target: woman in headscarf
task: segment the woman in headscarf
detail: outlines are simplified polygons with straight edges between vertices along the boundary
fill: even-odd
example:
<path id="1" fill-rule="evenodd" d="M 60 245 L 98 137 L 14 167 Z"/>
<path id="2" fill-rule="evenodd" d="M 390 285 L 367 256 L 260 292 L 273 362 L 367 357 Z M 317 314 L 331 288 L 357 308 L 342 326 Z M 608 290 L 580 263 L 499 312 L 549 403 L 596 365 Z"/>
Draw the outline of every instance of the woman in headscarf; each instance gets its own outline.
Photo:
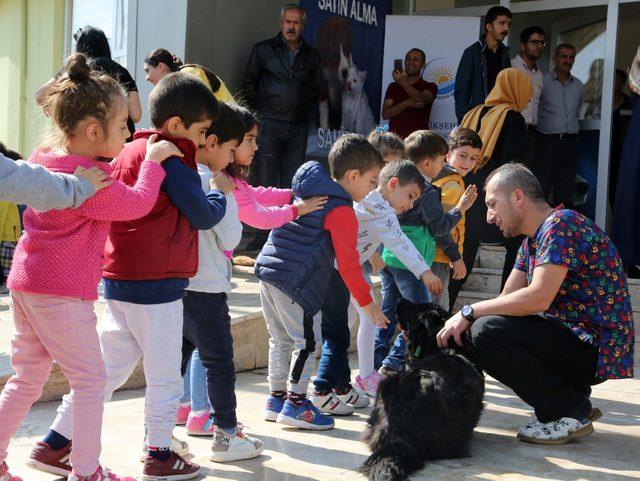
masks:
<path id="1" fill-rule="evenodd" d="M 629 86 L 635 97 L 635 103 L 625 139 L 619 168 L 617 188 L 614 206 L 611 236 L 625 265 L 628 274 L 634 277 L 640 277 L 640 271 L 638 267 L 640 263 L 640 191 L 638 187 L 640 183 L 640 102 L 637 97 L 640 93 L 640 46 L 629 72 L 628 81 Z"/>
<path id="2" fill-rule="evenodd" d="M 467 277 L 461 280 L 452 280 L 449 285 L 450 309 L 452 310 L 459 292 L 472 270 L 480 243 L 502 244 L 507 248 L 503 270 L 502 286 L 512 269 L 522 238 L 505 239 L 497 227 L 487 223 L 487 212 L 484 189 L 485 180 L 492 171 L 506 163 L 519 161 L 521 152 L 522 140 L 525 134 L 525 121 L 520 112 L 525 109 L 533 94 L 533 90 L 530 78 L 516 68 L 509 68 L 501 71 L 497 76 L 496 83 L 483 104 L 476 107 L 465 115 L 460 126 L 472 129 L 478 133 L 482 140 L 483 146 L 480 159 L 473 170 L 465 178 L 465 183 L 469 185 L 474 184 L 478 186 L 478 198 L 472 207 L 466 213 L 466 227 L 463 251 L 463 257 L 467 270 Z"/>

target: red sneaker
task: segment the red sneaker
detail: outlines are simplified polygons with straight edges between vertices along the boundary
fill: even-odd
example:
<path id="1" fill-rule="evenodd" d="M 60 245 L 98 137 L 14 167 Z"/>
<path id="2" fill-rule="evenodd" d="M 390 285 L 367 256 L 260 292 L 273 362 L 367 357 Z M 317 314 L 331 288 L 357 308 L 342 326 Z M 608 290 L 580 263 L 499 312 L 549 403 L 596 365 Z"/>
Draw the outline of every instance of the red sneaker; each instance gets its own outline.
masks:
<path id="1" fill-rule="evenodd" d="M 165 461 L 149 456 L 145 460 L 142 477 L 143 481 L 174 481 L 191 479 L 198 476 L 200 471 L 200 466 L 186 460 L 172 451 L 169 456 Z"/>
<path id="2" fill-rule="evenodd" d="M 70 463 L 70 455 L 72 447 L 71 441 L 67 446 L 57 450 L 53 450 L 48 444 L 41 442 L 37 442 L 36 446 L 32 450 L 26 464 L 30 467 L 34 469 L 59 476 L 67 477 L 73 471 Z"/>

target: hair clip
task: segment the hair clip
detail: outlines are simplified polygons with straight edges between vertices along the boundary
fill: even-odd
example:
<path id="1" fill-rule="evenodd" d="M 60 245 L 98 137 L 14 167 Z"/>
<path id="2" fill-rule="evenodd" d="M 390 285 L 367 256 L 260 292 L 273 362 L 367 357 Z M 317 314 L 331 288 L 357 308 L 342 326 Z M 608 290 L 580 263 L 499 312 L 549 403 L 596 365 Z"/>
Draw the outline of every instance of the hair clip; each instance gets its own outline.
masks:
<path id="1" fill-rule="evenodd" d="M 374 129 L 378 132 L 388 132 L 389 130 L 389 125 L 390 124 L 386 123 L 378 126 Z"/>

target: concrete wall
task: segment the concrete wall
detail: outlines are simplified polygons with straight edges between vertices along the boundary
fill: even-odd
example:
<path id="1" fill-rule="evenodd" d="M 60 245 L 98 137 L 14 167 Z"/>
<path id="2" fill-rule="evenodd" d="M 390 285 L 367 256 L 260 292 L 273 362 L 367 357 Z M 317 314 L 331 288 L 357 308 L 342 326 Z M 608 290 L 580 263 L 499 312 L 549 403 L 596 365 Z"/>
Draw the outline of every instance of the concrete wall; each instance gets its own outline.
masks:
<path id="1" fill-rule="evenodd" d="M 63 51 L 64 13 L 64 0 L 1 0 L 0 5 L 0 141 L 6 143 L 9 147 L 22 153 L 25 157 L 29 155 L 42 133 L 49 126 L 49 121 L 35 104 L 34 95 L 35 90 L 46 81 L 59 69 Z"/>
<path id="2" fill-rule="evenodd" d="M 187 15 L 188 20 L 187 25 L 185 61 L 204 65 L 219 75 L 228 86 L 232 93 L 236 93 L 241 85 L 247 62 L 252 46 L 256 43 L 273 36 L 279 31 L 279 12 L 284 0 L 189 0 Z"/>

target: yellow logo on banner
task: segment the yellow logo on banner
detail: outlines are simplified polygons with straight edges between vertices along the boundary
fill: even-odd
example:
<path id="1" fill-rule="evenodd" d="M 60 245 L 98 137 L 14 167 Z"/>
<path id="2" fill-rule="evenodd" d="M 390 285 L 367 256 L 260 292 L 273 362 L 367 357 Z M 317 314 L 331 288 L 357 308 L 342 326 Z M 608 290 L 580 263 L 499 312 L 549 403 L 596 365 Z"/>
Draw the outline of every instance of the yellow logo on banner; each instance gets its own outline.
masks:
<path id="1" fill-rule="evenodd" d="M 425 68 L 425 80 L 438 84 L 438 91 L 437 98 L 440 99 L 448 97 L 453 94 L 455 87 L 455 79 L 456 71 L 454 67 L 444 62 L 445 58 L 437 58 L 429 62 Z"/>

